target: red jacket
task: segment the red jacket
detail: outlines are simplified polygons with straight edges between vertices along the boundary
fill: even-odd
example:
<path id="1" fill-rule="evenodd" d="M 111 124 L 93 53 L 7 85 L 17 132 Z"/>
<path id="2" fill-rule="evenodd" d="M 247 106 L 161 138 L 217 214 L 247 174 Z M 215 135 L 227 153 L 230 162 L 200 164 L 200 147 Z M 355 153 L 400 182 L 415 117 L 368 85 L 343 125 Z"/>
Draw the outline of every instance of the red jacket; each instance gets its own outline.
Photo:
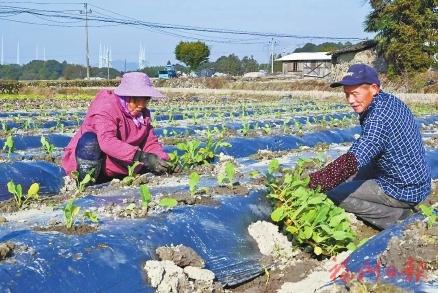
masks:
<path id="1" fill-rule="evenodd" d="M 100 148 L 104 154 L 104 163 L 102 167 L 104 174 L 110 177 L 127 174 L 127 168 L 120 164 L 120 160 L 126 164 L 132 164 L 134 156 L 137 150 L 141 149 L 146 152 L 155 154 L 164 160 L 168 160 L 168 155 L 164 151 L 153 130 L 149 110 L 143 111 L 144 123 L 139 127 L 136 126 L 131 117 L 122 111 L 119 97 L 110 90 L 101 90 L 97 94 L 90 106 L 81 127 L 76 132 L 68 145 L 65 149 L 62 161 L 62 166 L 68 175 L 76 169 L 75 149 L 79 139 L 83 133 L 90 131 L 96 133 Z"/>

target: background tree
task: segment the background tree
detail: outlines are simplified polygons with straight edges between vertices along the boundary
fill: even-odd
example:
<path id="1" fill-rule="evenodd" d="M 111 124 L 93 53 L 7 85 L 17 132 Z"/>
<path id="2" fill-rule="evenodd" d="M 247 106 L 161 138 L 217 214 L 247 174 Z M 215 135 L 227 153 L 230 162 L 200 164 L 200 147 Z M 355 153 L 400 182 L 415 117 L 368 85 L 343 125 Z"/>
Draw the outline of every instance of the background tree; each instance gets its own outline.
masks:
<path id="1" fill-rule="evenodd" d="M 432 57 L 438 50 L 438 0 L 370 0 L 373 11 L 367 17 L 365 24 L 365 30 L 369 32 L 377 32 L 376 39 L 378 42 L 378 48 L 383 54 L 388 64 L 388 76 L 392 77 L 398 74 L 420 72 L 427 70 L 434 62 Z"/>
<path id="2" fill-rule="evenodd" d="M 233 54 L 228 55 L 230 56 L 222 56 L 216 60 L 216 70 L 219 72 L 228 74 L 233 75 L 241 75 L 242 70 L 241 67 L 241 63 L 239 57 Z"/>
<path id="3" fill-rule="evenodd" d="M 175 53 L 176 59 L 184 63 L 189 66 L 191 70 L 196 70 L 202 63 L 207 62 L 210 54 L 210 51 L 208 47 L 205 43 L 199 41 L 195 42 L 185 42 L 181 41 L 175 48 Z"/>

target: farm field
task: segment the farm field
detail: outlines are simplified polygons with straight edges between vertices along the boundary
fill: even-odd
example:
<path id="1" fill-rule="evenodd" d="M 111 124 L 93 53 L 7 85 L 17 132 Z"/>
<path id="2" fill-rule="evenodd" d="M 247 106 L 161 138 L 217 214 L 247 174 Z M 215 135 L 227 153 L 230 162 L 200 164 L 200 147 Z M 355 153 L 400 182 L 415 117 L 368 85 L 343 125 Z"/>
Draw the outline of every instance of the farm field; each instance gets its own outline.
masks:
<path id="1" fill-rule="evenodd" d="M 260 98 L 256 95 L 208 95 L 198 91 L 197 96 L 186 93 L 182 97 L 175 89 L 168 99 L 150 104 L 155 132 L 169 154 L 176 172 L 159 176 L 130 174 L 106 183 L 87 185 L 87 177 L 81 182 L 65 175 L 59 166 L 63 149 L 81 123 L 92 95 L 45 97 L 17 95 L 0 95 L 0 269 L 0 292 L 39 292 L 48 287 L 62 288 L 66 291 L 77 291 L 216 292 L 360 292 L 402 292 L 412 290 L 431 292 L 438 289 L 438 225 L 424 219 L 428 212 L 422 211 L 388 231 L 379 231 L 337 207 L 322 193 L 307 188 L 307 175 L 343 154 L 360 134 L 357 115 L 339 97 L 316 99 L 301 94 L 279 95 Z M 434 189 L 427 201 L 427 205 L 436 206 L 438 201 L 438 107 L 437 102 L 421 103 L 408 99 L 421 131 L 434 181 Z"/>

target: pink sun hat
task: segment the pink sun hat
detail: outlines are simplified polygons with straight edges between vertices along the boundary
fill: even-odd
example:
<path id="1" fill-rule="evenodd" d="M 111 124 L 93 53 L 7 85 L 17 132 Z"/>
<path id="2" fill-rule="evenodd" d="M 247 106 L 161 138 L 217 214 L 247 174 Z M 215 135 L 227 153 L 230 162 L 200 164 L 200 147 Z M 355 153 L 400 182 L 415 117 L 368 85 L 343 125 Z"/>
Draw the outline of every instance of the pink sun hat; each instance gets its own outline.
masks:
<path id="1" fill-rule="evenodd" d="M 136 97 L 150 97 L 153 99 L 158 99 L 163 98 L 166 96 L 154 88 L 150 79 L 145 73 L 139 72 L 131 72 L 129 73 L 125 73 L 122 78 L 119 86 L 114 89 L 114 93 L 119 96 Z"/>

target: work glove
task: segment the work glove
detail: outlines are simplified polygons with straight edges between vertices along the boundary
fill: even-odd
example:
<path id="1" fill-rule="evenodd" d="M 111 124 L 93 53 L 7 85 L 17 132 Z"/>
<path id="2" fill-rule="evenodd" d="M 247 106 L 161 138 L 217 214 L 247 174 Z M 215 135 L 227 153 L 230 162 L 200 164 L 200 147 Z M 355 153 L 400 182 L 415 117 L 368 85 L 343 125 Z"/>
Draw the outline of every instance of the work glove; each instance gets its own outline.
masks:
<path id="1" fill-rule="evenodd" d="M 138 161 L 142 163 L 143 163 L 145 169 L 149 172 L 151 172 L 155 174 L 161 174 L 166 172 L 171 168 L 171 164 L 168 162 L 162 159 L 156 155 L 151 153 L 141 152 L 143 151 L 137 151 L 134 157 L 134 161 Z"/>

